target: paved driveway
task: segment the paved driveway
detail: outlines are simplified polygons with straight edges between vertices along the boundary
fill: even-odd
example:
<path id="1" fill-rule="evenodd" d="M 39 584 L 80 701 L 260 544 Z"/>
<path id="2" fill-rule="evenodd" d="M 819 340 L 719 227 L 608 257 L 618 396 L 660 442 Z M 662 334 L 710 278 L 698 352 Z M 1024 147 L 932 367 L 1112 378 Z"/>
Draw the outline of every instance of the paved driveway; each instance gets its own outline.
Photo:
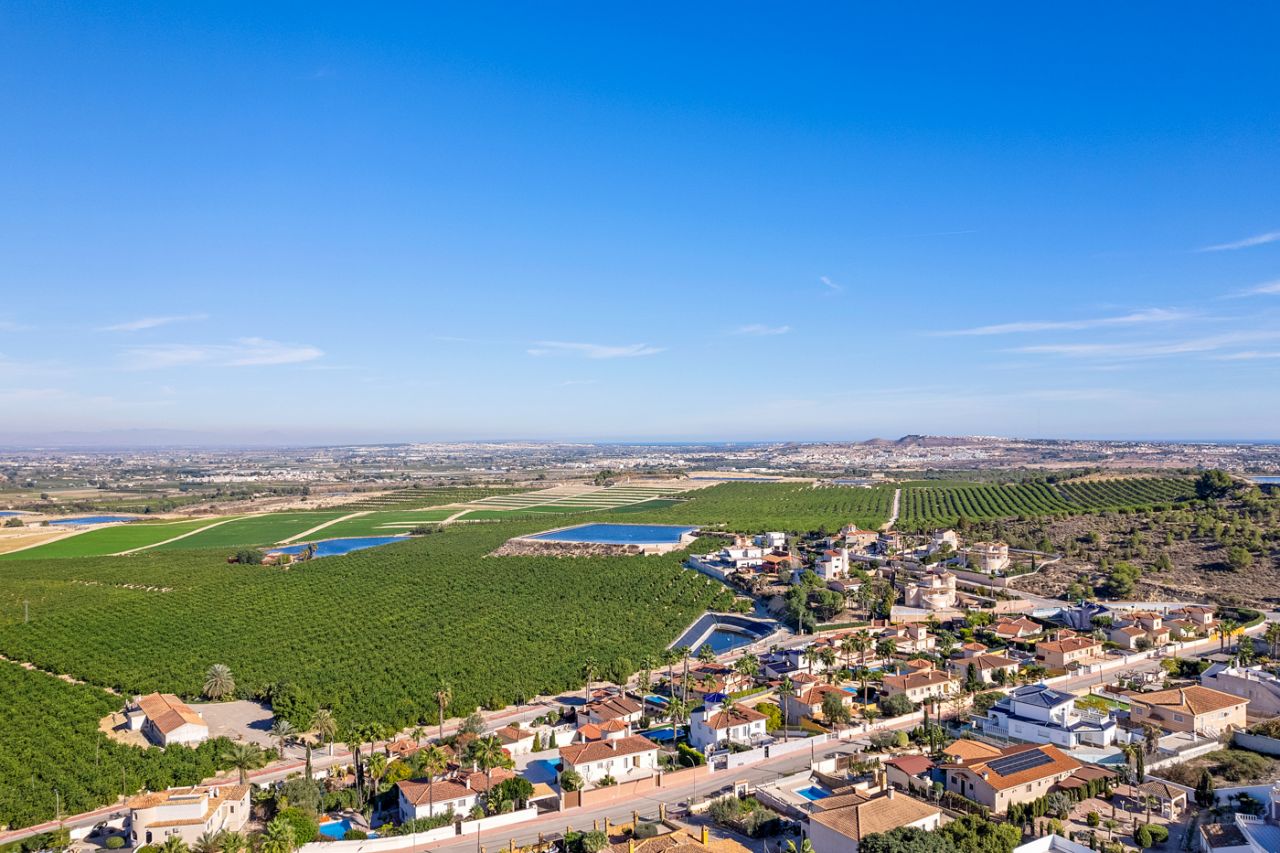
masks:
<path id="1" fill-rule="evenodd" d="M 252 742 L 268 748 L 273 746 L 269 733 L 272 725 L 273 717 L 269 707 L 256 702 L 244 700 L 228 702 L 193 704 L 193 709 L 200 713 L 208 725 L 211 738 L 226 736 L 232 740 L 242 740 Z"/>

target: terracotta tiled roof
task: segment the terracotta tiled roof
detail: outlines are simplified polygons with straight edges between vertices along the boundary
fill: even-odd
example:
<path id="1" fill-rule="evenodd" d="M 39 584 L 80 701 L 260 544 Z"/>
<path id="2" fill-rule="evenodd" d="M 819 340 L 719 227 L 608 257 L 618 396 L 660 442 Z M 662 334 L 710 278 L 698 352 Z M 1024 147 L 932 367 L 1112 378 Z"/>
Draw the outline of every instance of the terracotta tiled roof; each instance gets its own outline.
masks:
<path id="1" fill-rule="evenodd" d="M 531 730 L 527 730 L 514 726 L 509 725 L 498 729 L 495 733 L 504 744 L 509 744 L 532 738 L 535 733 Z"/>
<path id="2" fill-rule="evenodd" d="M 1000 754 L 1000 748 L 975 740 L 964 738 L 954 741 L 943 749 L 943 753 L 959 761 L 994 757 Z"/>
<path id="3" fill-rule="evenodd" d="M 1187 687 L 1133 695 L 1128 697 L 1131 701 L 1151 707 L 1156 707 L 1198 716 L 1202 714 L 1246 704 L 1248 700 L 1206 687 L 1194 685 Z"/>
<path id="4" fill-rule="evenodd" d="M 401 793 L 409 803 L 416 806 L 433 801 L 438 804 L 445 802 L 463 799 L 476 793 L 464 785 L 451 781 L 442 781 L 426 782 L 410 780 L 406 780 L 396 783 Z"/>
<path id="5" fill-rule="evenodd" d="M 887 676 L 883 678 L 883 684 L 905 691 L 933 685 L 947 683 L 953 680 L 948 674 L 934 670 L 910 673 L 905 675 Z"/>
<path id="6" fill-rule="evenodd" d="M 811 814 L 810 819 L 856 841 L 861 841 L 865 836 L 912 824 L 934 815 L 940 815 L 940 810 L 904 794 L 896 793 L 877 797 L 861 803 L 840 808 L 828 809 Z"/>
<path id="7" fill-rule="evenodd" d="M 1047 744 L 1029 744 L 1010 747 L 1002 750 L 998 756 L 969 760 L 964 760 L 958 763 L 944 766 L 967 770 L 980 777 L 995 790 L 1003 790 L 1019 785 L 1076 770 L 1082 767 L 1080 762 L 1064 753 L 1055 746 Z M 1026 753 L 1038 750 L 1047 760 L 1040 764 L 1002 776 L 991 765 L 1006 757 Z"/>
<path id="8" fill-rule="evenodd" d="M 626 696 L 610 696 L 585 705 L 583 710 L 603 720 L 608 720 L 641 712 L 644 708 L 640 703 Z"/>
<path id="9" fill-rule="evenodd" d="M 1102 646 L 1095 640 L 1084 637 L 1071 637 L 1062 640 L 1036 643 L 1036 652 L 1055 652 L 1064 653 L 1078 651 L 1088 648 Z"/>
<path id="10" fill-rule="evenodd" d="M 166 804 L 175 798 L 208 797 L 213 809 L 225 801 L 239 801 L 249 792 L 249 785 L 236 785 L 223 786 L 185 786 L 154 792 L 146 792 L 130 798 L 124 803 L 128 808 L 137 810 L 152 808 Z M 218 791 L 216 797 L 209 797 L 214 790 Z"/>
<path id="11" fill-rule="evenodd" d="M 469 772 L 462 772 L 454 780 L 470 790 L 479 793 L 486 793 L 489 789 L 489 778 L 485 771 L 477 770 Z M 507 779 L 515 777 L 516 773 L 510 769 L 498 767 L 492 771 L 492 784 L 497 786 Z"/>
<path id="12" fill-rule="evenodd" d="M 161 732 L 167 734 L 186 724 L 206 726 L 204 720 L 185 703 L 172 694 L 151 693 L 138 699 L 138 706 L 153 725 Z"/>
<path id="13" fill-rule="evenodd" d="M 765 715 L 751 708 L 736 705 L 729 709 L 720 711 L 710 716 L 706 721 L 707 726 L 713 730 L 726 729 L 730 727 L 767 719 Z"/>
<path id="14" fill-rule="evenodd" d="M 927 771 L 935 765 L 926 755 L 903 755 L 885 761 L 884 763 L 895 767 L 908 775 L 916 776 Z"/>
<path id="15" fill-rule="evenodd" d="M 574 765 L 602 760 L 615 757 L 641 753 L 658 749 L 657 744 L 640 735 L 631 735 L 619 739 L 596 741 L 562 747 L 558 751 L 566 764 Z"/>
<path id="16" fill-rule="evenodd" d="M 1170 801 L 1186 797 L 1186 792 L 1165 782 L 1159 781 L 1148 781 L 1139 786 L 1138 789 L 1141 793 Z"/>

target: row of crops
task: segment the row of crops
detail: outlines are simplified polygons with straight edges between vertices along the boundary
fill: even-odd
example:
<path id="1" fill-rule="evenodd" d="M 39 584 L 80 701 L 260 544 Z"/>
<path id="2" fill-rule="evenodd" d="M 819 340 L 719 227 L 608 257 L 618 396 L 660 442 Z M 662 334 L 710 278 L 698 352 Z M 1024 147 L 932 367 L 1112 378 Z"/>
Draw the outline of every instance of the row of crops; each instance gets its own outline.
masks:
<path id="1" fill-rule="evenodd" d="M 724 587 L 680 566 L 681 554 L 649 558 L 484 557 L 511 536 L 541 529 L 533 523 L 452 526 L 444 532 L 342 557 L 325 558 L 287 569 L 226 563 L 224 551 L 145 551 L 134 556 L 12 561 L 0 576 L 0 654 L 129 694 L 162 689 L 189 697 L 199 692 L 204 671 L 214 662 L 230 665 L 240 690 L 252 694 L 280 681 L 294 683 L 318 704 L 332 708 L 342 724 L 382 723 L 402 725 L 434 717 L 434 688 L 441 677 L 452 683 L 455 711 L 466 713 L 480 704 L 501 706 L 523 697 L 578 688 L 583 658 L 594 657 L 605 671 L 634 671 L 646 655 L 656 655 L 708 606 Z"/>
<path id="2" fill-rule="evenodd" d="M 220 769 L 215 761 L 226 741 L 209 741 L 196 750 L 181 747 L 143 750 L 115 743 L 98 730 L 98 721 L 110 712 L 119 710 L 122 700 L 94 687 L 73 684 L 0 660 L 0 695 L 4 700 L 4 713 L 0 714 L 0 826 L 24 827 L 52 817 L 59 805 L 63 815 L 87 811 L 144 788 L 159 790 L 175 785 L 197 783 Z"/>
<path id="3" fill-rule="evenodd" d="M 902 490 L 900 516 L 897 526 L 906 531 L 923 530 L 955 525 L 962 518 L 971 520 L 1058 515 L 1097 511 L 1142 508 L 1189 499 L 1194 495 L 1191 481 L 1184 478 L 1143 477 L 1071 481 L 1064 483 L 1031 482 L 1008 485 L 951 483 L 929 484 L 907 484 Z"/>
<path id="4" fill-rule="evenodd" d="M 371 494 L 360 497 L 342 506 L 346 511 L 412 509 L 458 503 L 464 503 L 489 497 L 525 491 L 516 487 L 498 486 L 413 486 L 379 494 Z"/>
<path id="5" fill-rule="evenodd" d="M 687 500 L 666 508 L 646 512 L 635 510 L 618 519 L 625 522 L 682 523 L 696 524 L 706 528 L 739 531 L 771 530 L 805 532 L 821 528 L 836 529 L 851 523 L 874 529 L 888 520 L 891 511 L 893 488 L 815 488 L 811 483 L 725 483 L 687 493 Z"/>

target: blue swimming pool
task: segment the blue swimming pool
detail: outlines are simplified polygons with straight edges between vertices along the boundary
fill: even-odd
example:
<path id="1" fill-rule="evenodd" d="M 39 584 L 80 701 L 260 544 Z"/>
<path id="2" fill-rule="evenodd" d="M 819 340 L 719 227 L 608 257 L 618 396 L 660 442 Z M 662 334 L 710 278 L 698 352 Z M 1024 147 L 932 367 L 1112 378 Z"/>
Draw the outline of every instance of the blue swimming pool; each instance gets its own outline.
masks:
<path id="1" fill-rule="evenodd" d="M 383 536 L 379 537 L 360 537 L 340 538 L 315 542 L 316 549 L 314 557 L 338 556 L 364 549 L 402 541 L 407 537 L 401 536 Z M 296 555 L 305 551 L 310 543 L 302 543 L 272 549 L 267 553 Z"/>
<path id="2" fill-rule="evenodd" d="M 811 785 L 804 788 L 796 789 L 795 793 L 807 800 L 812 801 L 823 799 L 831 795 L 831 792 L 821 787 L 815 785 Z"/>
<path id="3" fill-rule="evenodd" d="M 349 818 L 344 817 L 338 820 L 319 825 L 319 832 L 329 838 L 337 840 L 342 840 L 350 829 L 361 829 Z M 368 838 L 377 838 L 377 833 L 373 832 L 368 832 Z"/>
<path id="4" fill-rule="evenodd" d="M 536 540 L 599 544 L 679 544 L 683 535 L 698 529 L 694 527 L 669 525 L 653 525 L 594 523 L 533 535 L 527 538 Z"/>
<path id="5" fill-rule="evenodd" d="M 670 726 L 665 726 L 652 729 L 639 733 L 649 739 L 657 743 L 665 743 L 673 740 L 673 734 Z M 686 727 L 677 726 L 676 738 L 687 733 Z"/>
<path id="6" fill-rule="evenodd" d="M 136 521 L 137 517 L 131 516 L 109 515 L 99 515 L 95 516 L 89 516 L 49 520 L 49 525 L 86 525 Z"/>
<path id="7" fill-rule="evenodd" d="M 745 633 L 717 628 L 708 636 L 703 645 L 709 646 L 718 655 L 752 643 L 756 638 Z"/>
<path id="8" fill-rule="evenodd" d="M 23 514 L 22 513 L 15 511 L 0 511 L 0 517 L 10 517 L 15 516 Z"/>

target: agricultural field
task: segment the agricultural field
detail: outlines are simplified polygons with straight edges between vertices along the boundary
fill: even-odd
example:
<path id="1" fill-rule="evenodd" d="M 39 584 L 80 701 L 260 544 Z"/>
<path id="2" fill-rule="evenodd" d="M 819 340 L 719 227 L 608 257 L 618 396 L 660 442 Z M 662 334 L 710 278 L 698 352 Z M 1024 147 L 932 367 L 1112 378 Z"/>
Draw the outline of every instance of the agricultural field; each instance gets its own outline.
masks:
<path id="1" fill-rule="evenodd" d="M 920 531 L 956 525 L 962 517 L 971 520 L 1026 517 L 1061 516 L 1105 510 L 1144 508 L 1188 499 L 1194 496 L 1191 479 L 1142 477 L 1118 479 L 1073 481 L 1063 483 L 1029 482 L 1007 485 L 935 481 L 903 484 L 899 526 L 904 531 Z"/>
<path id="2" fill-rule="evenodd" d="M 438 523 L 458 513 L 458 508 L 441 509 L 378 511 L 345 519 L 322 529 L 316 533 L 314 538 L 325 539 L 353 536 L 383 536 L 409 532 L 413 528 L 423 524 Z"/>
<path id="3" fill-rule="evenodd" d="M 527 491 L 516 487 L 492 486 L 458 486 L 454 487 L 411 487 L 358 498 L 340 507 L 349 511 L 412 509 L 465 503 L 489 497 Z"/>
<path id="4" fill-rule="evenodd" d="M 336 510 L 323 511 L 271 513 L 238 518 L 181 540 L 161 546 L 154 550 L 194 550 L 208 548 L 234 548 L 274 544 L 302 533 L 320 524 L 342 517 L 350 513 Z M 327 529 L 321 532 L 328 539 Z"/>
<path id="5" fill-rule="evenodd" d="M 889 518 L 893 493 L 893 488 L 865 488 L 815 487 L 808 483 L 723 483 L 688 493 L 687 499 L 675 505 L 643 512 L 638 508 L 618 520 L 639 523 L 690 523 L 713 529 L 744 531 L 778 530 L 785 531 L 808 531 L 824 527 L 833 531 L 851 522 L 874 530 Z"/>
<path id="6" fill-rule="evenodd" d="M 106 556 L 137 548 L 144 548 L 206 527 L 219 519 L 213 518 L 160 522 L 141 522 L 108 526 L 79 533 L 36 547 L 5 555 L 1 559 L 31 559 Z"/>
<path id="7" fill-rule="evenodd" d="M 124 700 L 95 687 L 74 684 L 0 660 L 0 696 L 4 697 L 5 712 L 0 715 L 0 826 L 23 827 L 53 817 L 59 804 L 64 814 L 83 812 L 113 801 L 123 792 L 131 794 L 145 787 L 154 790 L 181 784 L 194 784 L 218 771 L 216 758 L 226 741 L 209 741 L 196 750 L 180 747 L 142 750 L 117 743 L 98 730 L 98 719 L 120 708 Z"/>
<path id="8" fill-rule="evenodd" d="M 500 707 L 518 698 L 579 687 L 582 658 L 595 657 L 605 674 L 630 675 L 645 656 L 658 654 L 726 588 L 680 566 L 683 553 L 654 557 L 532 557 L 482 558 L 512 536 L 541 529 L 527 524 L 453 525 L 442 532 L 370 550 L 283 568 L 226 563 L 223 549 L 202 552 L 155 550 L 127 557 L 11 561 L 0 575 L 0 654 L 128 694 L 162 689 L 189 697 L 199 692 L 203 673 L 212 662 L 230 665 L 242 694 L 252 695 L 277 682 L 293 682 L 315 703 L 331 707 L 343 725 L 379 722 L 399 726 L 434 717 L 432 692 L 441 677 L 452 683 L 455 711 L 465 713 L 479 704 Z M 30 623 L 23 624 L 23 602 L 30 602 Z"/>

